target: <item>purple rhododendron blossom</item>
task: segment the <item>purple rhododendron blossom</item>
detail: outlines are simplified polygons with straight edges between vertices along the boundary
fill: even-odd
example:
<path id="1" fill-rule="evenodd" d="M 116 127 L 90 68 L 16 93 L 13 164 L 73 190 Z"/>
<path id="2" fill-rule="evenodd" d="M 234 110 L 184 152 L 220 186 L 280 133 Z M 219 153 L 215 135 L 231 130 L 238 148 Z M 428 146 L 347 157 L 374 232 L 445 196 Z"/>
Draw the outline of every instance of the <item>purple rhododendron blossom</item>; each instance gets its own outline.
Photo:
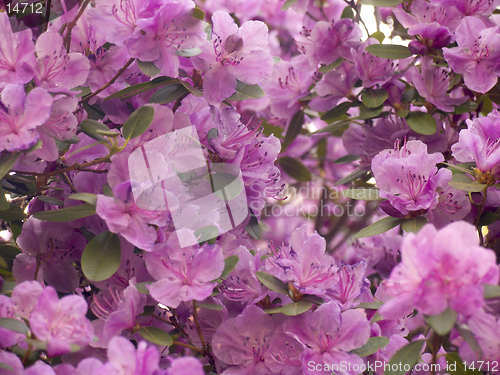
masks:
<path id="1" fill-rule="evenodd" d="M 161 243 L 156 246 L 153 252 L 146 254 L 145 258 L 147 270 L 157 281 L 149 286 L 150 294 L 158 301 L 170 307 L 177 308 L 180 303 L 195 300 L 201 301 L 210 296 L 216 283 L 212 282 L 220 276 L 224 268 L 224 260 L 222 250 L 219 246 L 205 244 L 201 247 L 197 245 L 180 248 L 178 236 L 194 237 L 194 233 L 187 229 L 180 229 L 168 239 L 166 243 Z"/>
<path id="2" fill-rule="evenodd" d="M 103 195 L 98 195 L 96 208 L 96 212 L 107 224 L 111 232 L 120 234 L 132 244 L 148 251 L 151 251 L 157 239 L 157 233 L 154 227 L 147 224 L 152 224 L 161 226 L 166 225 L 168 218 L 168 211 L 151 211 L 139 208 L 135 202 L 130 181 L 127 181 L 117 185 L 113 189 L 114 198 Z"/>
<path id="3" fill-rule="evenodd" d="M 180 357 L 178 358 L 171 359 L 171 363 L 170 367 L 166 370 L 165 375 L 203 375 L 205 374 L 202 363 L 197 359 L 193 357 Z"/>
<path id="4" fill-rule="evenodd" d="M 495 253 L 491 250 L 478 246 L 478 239 L 474 226 L 463 221 L 450 223 L 442 229 L 438 230 L 431 224 L 427 224 L 416 234 L 410 233 L 404 238 L 401 250 L 402 262 L 394 268 L 388 280 L 383 283 L 377 294 L 393 298 L 384 304 L 378 311 L 384 317 L 391 319 L 397 319 L 409 313 L 414 309 L 425 315 L 436 315 L 442 313 L 449 307 L 457 312 L 461 321 L 480 311 L 484 303 L 482 284 L 497 284 L 499 280 L 499 271 L 497 266 Z"/>
<path id="5" fill-rule="evenodd" d="M 494 27 L 487 27 L 483 21 L 474 17 L 464 17 L 455 31 L 455 36 L 459 47 L 447 48 L 443 48 L 443 54 L 445 59 L 451 68 L 457 73 L 462 74 L 466 85 L 471 89 L 481 93 L 485 93 L 491 89 L 497 82 L 500 71 L 500 34 L 498 26 Z"/>
<path id="6" fill-rule="evenodd" d="M 218 328 L 212 340 L 212 345 L 215 356 L 231 367 L 224 371 L 223 375 L 271 375 L 283 373 L 296 375 L 300 374 L 301 362 L 297 359 L 301 350 L 299 343 L 291 337 L 286 336 L 279 326 L 279 322 L 259 308 L 254 305 L 250 305 L 239 316 L 225 320 Z M 276 343 L 284 344 L 280 341 L 284 341 L 288 344 L 276 346 Z"/>
<path id="7" fill-rule="evenodd" d="M 35 47 L 32 41 L 32 34 L 31 30 L 23 30 L 14 34 L 6 12 L 0 12 L 0 34 L 2 37 L 0 40 L 0 89 L 4 87 L 8 84 L 26 84 L 33 78 L 35 62 Z"/>
<path id="8" fill-rule="evenodd" d="M 267 48 L 268 44 L 268 30 L 266 25 L 259 21 L 247 21 L 239 28 L 228 13 L 221 11 L 216 11 L 212 17 L 213 28 L 211 42 L 201 46 L 203 52 L 192 59 L 194 67 L 204 73 L 203 80 L 204 98 L 211 104 L 216 104 L 229 97 L 236 92 L 237 80 L 250 85 L 258 84 L 271 75 L 274 61 Z"/>
<path id="9" fill-rule="evenodd" d="M 88 19 L 93 28 L 101 34 L 106 36 L 106 40 L 119 46 L 125 46 L 131 57 L 138 58 L 143 61 L 152 62 L 160 69 L 163 74 L 172 77 L 177 77 L 180 64 L 176 50 L 197 48 L 205 39 L 202 22 L 191 15 L 195 6 L 194 1 L 178 1 L 174 0 L 162 1 L 124 0 L 109 1 L 105 0 L 97 0 L 95 8 L 88 10 Z"/>
<path id="10" fill-rule="evenodd" d="M 356 310 L 341 312 L 337 303 L 332 301 L 322 305 L 313 312 L 309 311 L 299 316 L 292 318 L 284 323 L 284 331 L 303 344 L 304 350 L 301 355 L 303 374 L 329 374 L 341 367 L 341 363 L 350 364 L 349 369 L 343 374 L 356 375 L 360 372 L 355 370 L 364 364 L 363 360 L 358 356 L 349 352 L 362 346 L 367 342 L 370 336 L 370 325 L 363 313 Z M 321 365 L 321 370 L 312 369 L 308 364 L 312 362 Z M 325 364 L 330 366 L 330 371 L 325 370 Z"/>
<path id="11" fill-rule="evenodd" d="M 50 94 L 41 88 L 34 88 L 27 96 L 23 85 L 18 85 L 7 85 L 1 93 L 0 112 L 0 150 L 17 151 L 27 149 L 36 144 L 39 138 L 39 134 L 35 129 L 49 119 L 53 100 Z"/>
<path id="12" fill-rule="evenodd" d="M 412 211 L 425 210 L 436 207 L 438 200 L 438 194 L 436 191 L 436 183 L 437 163 L 444 161 L 443 155 L 439 153 L 431 154 L 427 154 L 427 147 L 422 141 L 410 141 L 405 143 L 400 150 L 396 146 L 394 150 L 384 150 L 374 157 L 372 163 L 372 171 L 377 182 L 377 186 L 380 190 L 380 197 L 387 199 L 393 207 L 404 215 Z"/>
<path id="13" fill-rule="evenodd" d="M 83 346 L 89 343 L 93 340 L 93 329 L 91 323 L 86 317 L 88 307 L 86 302 L 83 297 L 75 295 L 69 295 L 65 296 L 61 299 L 58 298 L 56 290 L 52 287 L 48 286 L 43 291 L 39 297 L 34 308 L 28 318 L 31 330 L 38 339 L 47 343 L 47 354 L 50 356 L 57 356 L 71 351 L 71 344 Z M 15 288 L 25 287 L 25 284 L 31 282 L 25 282 Z"/>
<path id="14" fill-rule="evenodd" d="M 362 81 L 363 87 L 371 87 L 377 84 L 384 84 L 392 78 L 396 65 L 393 61 L 375 56 L 365 50 L 367 46 L 380 43 L 375 39 L 369 38 L 357 49 L 352 49 L 351 51 L 353 60 L 359 77 Z"/>
<path id="15" fill-rule="evenodd" d="M 145 341 L 139 342 L 137 348 L 127 339 L 120 336 L 116 336 L 110 341 L 107 354 L 109 361 L 91 375 L 154 375 L 158 370 L 160 355 L 156 347 L 152 346 L 148 347 Z"/>
<path id="16" fill-rule="evenodd" d="M 478 118 L 472 121 L 467 119 L 468 129 L 463 129 L 459 134 L 459 141 L 451 147 L 453 155 L 458 162 L 476 162 L 477 169 L 484 173 L 489 173 L 500 179 L 500 114 L 496 109 L 487 116 Z"/>
<path id="17" fill-rule="evenodd" d="M 450 97 L 448 93 L 448 89 L 450 85 L 450 71 L 445 68 L 439 67 L 432 67 L 431 62 L 426 58 L 421 65 L 421 71 L 419 72 L 417 68 L 413 68 L 411 75 L 412 81 L 419 94 L 429 102 L 435 105 L 439 109 L 445 112 L 452 112 L 456 109 L 453 107 L 464 103 L 468 99 L 467 97 L 455 98 Z"/>
<path id="18" fill-rule="evenodd" d="M 13 272 L 17 281 L 24 281 L 36 279 L 40 281 L 44 280 L 61 292 L 71 293 L 78 287 L 80 279 L 77 271 L 71 263 L 75 261 L 79 261 L 87 242 L 81 234 L 75 231 L 66 223 L 52 223 L 31 217 L 24 224 L 23 231 L 16 241 L 23 252 L 18 255 L 14 261 Z"/>
<path id="19" fill-rule="evenodd" d="M 63 38 L 58 32 L 46 32 L 41 35 L 36 43 L 37 67 L 35 71 L 35 81 L 38 85 L 51 91 L 64 90 L 69 90 L 85 83 L 89 72 L 90 66 L 89 60 L 84 56 L 79 53 L 67 53 L 63 45 Z"/>
<path id="20" fill-rule="evenodd" d="M 351 59 L 351 48 L 358 48 L 361 44 L 361 38 L 362 32 L 358 25 L 348 18 L 345 18 L 331 23 L 323 21 L 317 22 L 312 30 L 304 30 L 301 37 L 297 39 L 297 43 L 302 52 L 307 56 L 311 67 L 316 68 L 319 63 L 327 65 L 332 63 L 340 57 L 347 59 Z"/>

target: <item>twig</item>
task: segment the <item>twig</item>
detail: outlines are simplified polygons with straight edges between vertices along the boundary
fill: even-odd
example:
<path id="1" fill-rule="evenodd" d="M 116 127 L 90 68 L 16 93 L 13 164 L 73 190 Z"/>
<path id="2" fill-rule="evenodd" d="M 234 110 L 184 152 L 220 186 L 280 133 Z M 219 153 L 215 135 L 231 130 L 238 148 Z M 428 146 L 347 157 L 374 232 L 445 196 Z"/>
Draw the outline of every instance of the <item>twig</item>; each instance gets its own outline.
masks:
<path id="1" fill-rule="evenodd" d="M 51 7 L 51 0 L 47 0 L 46 5 L 45 22 L 43 29 L 43 32 L 47 31 L 50 17 Z"/>
<path id="2" fill-rule="evenodd" d="M 85 1 L 82 5 L 74 20 L 68 25 L 66 35 L 64 39 L 64 44 L 66 47 L 66 51 L 68 54 L 70 50 L 71 38 L 71 34 L 72 30 L 76 25 L 77 22 L 83 13 L 90 2 L 92 0 L 85 0 Z"/>
<path id="3" fill-rule="evenodd" d="M 116 74 L 110 81 L 100 88 L 93 93 L 89 94 L 80 100 L 78 104 L 81 104 L 88 101 L 90 99 L 98 94 L 103 91 L 115 82 L 119 77 L 135 60 L 135 58 L 130 58 L 127 62 Z"/>

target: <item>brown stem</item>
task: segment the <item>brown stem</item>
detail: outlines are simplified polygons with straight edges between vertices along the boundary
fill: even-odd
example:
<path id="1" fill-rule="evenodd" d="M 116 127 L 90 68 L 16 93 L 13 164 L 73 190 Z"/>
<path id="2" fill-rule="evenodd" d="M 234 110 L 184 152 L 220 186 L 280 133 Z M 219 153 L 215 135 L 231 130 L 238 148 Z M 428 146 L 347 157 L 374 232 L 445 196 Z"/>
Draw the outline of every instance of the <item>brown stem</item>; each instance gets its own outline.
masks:
<path id="1" fill-rule="evenodd" d="M 33 347 L 31 344 L 29 344 L 26 352 L 24 356 L 23 355 L 22 364 L 25 365 L 26 365 L 27 362 L 30 354 L 31 354 L 31 351 Z"/>
<path id="2" fill-rule="evenodd" d="M 206 344 L 205 340 L 202 333 L 200 324 L 199 323 L 198 315 L 197 311 L 196 302 L 197 301 L 193 300 L 193 316 L 195 325 L 199 336 L 201 341 L 202 346 L 205 348 Z"/>
<path id="3" fill-rule="evenodd" d="M 71 38 L 71 34 L 72 30 L 76 25 L 77 22 L 83 13 L 90 2 L 92 0 L 85 0 L 85 1 L 81 7 L 74 20 L 68 25 L 66 35 L 64 39 L 64 44 L 66 47 L 66 51 L 68 54 L 70 50 Z"/>
<path id="4" fill-rule="evenodd" d="M 89 94 L 83 98 L 79 101 L 79 104 L 86 102 L 90 99 L 98 94 L 103 91 L 115 82 L 119 77 L 135 60 L 135 58 L 130 58 L 127 62 L 116 74 L 110 81 L 100 88 L 93 93 Z"/>
<path id="5" fill-rule="evenodd" d="M 482 233 L 482 229 L 480 225 L 480 219 L 482 215 L 484 208 L 486 200 L 487 191 L 485 188 L 483 191 L 481 203 L 479 205 L 475 205 L 477 206 L 477 212 L 474 225 L 475 225 L 477 230 L 480 241 L 480 246 L 484 246 L 484 238 Z"/>
<path id="6" fill-rule="evenodd" d="M 174 345 L 185 347 L 197 352 L 201 354 L 204 354 L 204 352 L 203 350 L 196 347 L 192 345 L 177 341 L 174 340 L 173 342 L 173 346 Z"/>
<path id="7" fill-rule="evenodd" d="M 43 28 L 43 32 L 47 31 L 50 17 L 51 7 L 51 0 L 47 0 L 46 5 L 45 23 Z"/>
<path id="8" fill-rule="evenodd" d="M 188 93 L 187 93 L 183 95 L 179 98 L 176 101 L 172 109 L 172 112 L 175 113 L 176 111 L 180 106 L 183 99 L 187 97 L 190 93 L 189 91 Z"/>

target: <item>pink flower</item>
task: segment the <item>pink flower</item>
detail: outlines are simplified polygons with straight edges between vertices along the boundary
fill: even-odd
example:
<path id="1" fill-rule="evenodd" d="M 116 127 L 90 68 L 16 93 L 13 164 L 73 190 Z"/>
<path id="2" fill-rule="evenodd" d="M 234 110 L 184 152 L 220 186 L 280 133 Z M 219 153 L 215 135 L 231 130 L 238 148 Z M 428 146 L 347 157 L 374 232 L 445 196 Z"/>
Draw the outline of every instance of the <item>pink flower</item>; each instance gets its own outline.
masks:
<path id="1" fill-rule="evenodd" d="M 145 258 L 148 271 L 157 281 L 149 286 L 151 296 L 160 302 L 170 307 L 177 308 L 181 302 L 196 300 L 201 301 L 210 296 L 216 284 L 214 280 L 220 276 L 224 268 L 224 260 L 222 250 L 219 246 L 214 246 L 206 244 L 202 246 L 197 245 L 181 248 L 177 236 L 183 236 L 194 237 L 193 232 L 187 229 L 179 229 L 166 243 L 158 244 L 153 252 L 146 254 Z M 189 244 L 197 241 L 194 239 L 189 239 Z"/>
<path id="2" fill-rule="evenodd" d="M 27 149 L 34 145 L 39 140 L 39 134 L 35 129 L 49 119 L 53 100 L 50 94 L 41 88 L 34 88 L 27 96 L 23 85 L 18 85 L 7 85 L 1 94 L 0 111 L 0 150 L 17 151 Z"/>
<path id="3" fill-rule="evenodd" d="M 444 57 L 454 72 L 462 74 L 466 85 L 472 90 L 482 93 L 486 93 L 496 84 L 500 73 L 500 35 L 498 27 L 488 27 L 479 19 L 475 17 L 465 17 L 461 21 L 456 30 L 455 35 L 458 47 L 450 48 L 443 48 Z"/>
<path id="4" fill-rule="evenodd" d="M 26 84 L 33 78 L 35 62 L 35 48 L 32 39 L 32 34 L 31 30 L 24 30 L 19 32 L 13 33 L 11 25 L 6 12 L 0 12 L 0 89 L 7 84 Z"/>
<path id="5" fill-rule="evenodd" d="M 401 252 L 402 262 L 394 268 L 388 280 L 384 282 L 377 293 L 394 297 L 383 305 L 378 311 L 384 318 L 395 319 L 409 313 L 414 309 L 425 315 L 436 315 L 442 313 L 449 307 L 457 312 L 462 321 L 481 310 L 484 302 L 482 284 L 498 284 L 499 276 L 495 253 L 491 250 L 478 246 L 478 238 L 474 226 L 463 221 L 459 221 L 450 224 L 438 231 L 432 224 L 427 224 L 416 234 L 410 233 L 403 240 Z"/>
<path id="6" fill-rule="evenodd" d="M 56 290 L 48 285 L 41 295 L 36 306 L 31 314 L 29 321 L 30 327 L 37 339 L 47 342 L 47 354 L 52 357 L 70 352 L 72 344 L 76 345 L 83 346 L 89 343 L 93 340 L 93 328 L 90 322 L 86 317 L 88 307 L 86 302 L 83 297 L 75 295 L 68 295 L 59 300 Z"/>
<path id="7" fill-rule="evenodd" d="M 239 28 L 227 12 L 217 11 L 212 15 L 213 28 L 211 42 L 201 46 L 203 53 L 191 59 L 196 69 L 204 72 L 203 82 L 204 96 L 209 103 L 216 105 L 236 92 L 237 80 L 250 85 L 260 83 L 272 73 L 273 65 L 273 58 L 267 50 L 268 42 L 268 30 L 266 25 L 259 21 L 247 21 Z"/>

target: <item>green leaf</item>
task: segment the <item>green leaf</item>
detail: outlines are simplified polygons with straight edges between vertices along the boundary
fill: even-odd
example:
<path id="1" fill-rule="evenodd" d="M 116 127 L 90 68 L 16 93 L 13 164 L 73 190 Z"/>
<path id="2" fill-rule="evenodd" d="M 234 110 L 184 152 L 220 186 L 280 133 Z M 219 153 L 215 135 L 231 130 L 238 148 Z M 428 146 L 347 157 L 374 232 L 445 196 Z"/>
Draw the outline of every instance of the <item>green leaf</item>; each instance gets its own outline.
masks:
<path id="1" fill-rule="evenodd" d="M 389 338 L 382 336 L 380 337 L 371 337 L 366 344 L 361 347 L 350 352 L 351 353 L 358 355 L 360 357 L 365 357 L 371 355 L 375 353 L 380 349 L 386 347 L 389 342 Z"/>
<path id="2" fill-rule="evenodd" d="M 351 119 L 346 119 L 348 120 L 343 120 L 337 121 L 312 133 L 312 134 L 327 133 L 333 133 L 347 129 L 348 125 L 354 121 Z M 347 117 L 345 114 L 343 117 Z"/>
<path id="3" fill-rule="evenodd" d="M 17 161 L 18 158 L 20 154 L 16 152 L 14 153 L 6 153 L 0 157 L 0 178 L 3 178 L 12 168 Z"/>
<path id="4" fill-rule="evenodd" d="M 137 137 L 143 134 L 149 127 L 153 121 L 155 112 L 152 106 L 145 105 L 139 108 L 133 112 L 125 122 L 122 129 L 123 136 L 127 139 L 132 139 Z"/>
<path id="5" fill-rule="evenodd" d="M 480 375 L 484 374 L 481 371 L 470 369 L 464 366 L 464 361 L 460 358 L 459 354 L 455 352 L 447 353 L 446 352 L 445 357 L 447 361 L 447 368 L 446 372 L 452 375 Z M 470 361 L 469 364 L 470 366 Z"/>
<path id="6" fill-rule="evenodd" d="M 274 276 L 264 272 L 258 271 L 257 270 L 256 275 L 256 276 L 262 283 L 265 286 L 269 289 L 278 293 L 288 295 L 289 290 L 286 284 Z"/>
<path id="7" fill-rule="evenodd" d="M 285 11 L 287 10 L 297 2 L 299 0 L 286 0 L 281 9 L 281 11 Z"/>
<path id="8" fill-rule="evenodd" d="M 339 180 L 335 183 L 335 186 L 343 185 L 356 180 L 367 175 L 369 171 L 365 169 L 358 169 L 351 173 L 347 176 Z"/>
<path id="9" fill-rule="evenodd" d="M 344 190 L 343 189 L 342 194 L 346 197 L 357 200 L 364 200 L 369 201 L 374 200 L 378 200 L 383 199 L 379 197 L 379 191 L 378 189 L 368 188 L 355 188 L 357 189 L 349 188 L 351 189 Z"/>
<path id="10" fill-rule="evenodd" d="M 463 173 L 473 173 L 472 169 L 476 166 L 475 162 L 469 162 L 467 163 L 463 163 L 455 165 L 444 163 L 442 164 L 446 164 L 447 168 L 454 174 L 458 173 L 462 174 Z"/>
<path id="11" fill-rule="evenodd" d="M 139 328 L 138 333 L 145 339 L 157 345 L 164 346 L 170 346 L 173 344 L 173 340 L 171 336 L 160 328 L 152 327 L 146 327 L 142 326 L 144 327 Z"/>
<path id="12" fill-rule="evenodd" d="M 150 281 L 146 281 L 148 282 L 142 282 L 135 284 L 136 287 L 139 292 L 143 294 L 149 295 L 149 289 L 146 287 L 149 286 L 152 282 Z"/>
<path id="13" fill-rule="evenodd" d="M 463 182 L 451 181 L 447 184 L 451 187 L 455 189 L 470 192 L 481 192 L 487 188 L 487 184 L 481 184 L 476 181 L 470 182 Z"/>
<path id="14" fill-rule="evenodd" d="M 487 299 L 497 298 L 500 297 L 500 286 L 496 285 L 487 284 L 483 284 L 484 290 L 484 298 Z"/>
<path id="15" fill-rule="evenodd" d="M 323 299 L 319 297 L 314 295 L 310 295 L 304 294 L 302 298 L 302 301 L 310 302 L 317 305 L 321 305 L 325 303 L 326 301 Z"/>
<path id="16" fill-rule="evenodd" d="M 192 86 L 187 82 L 186 81 L 178 80 L 180 84 L 184 86 L 187 90 L 195 96 L 197 97 L 201 97 L 203 96 L 203 92 L 200 90 Z"/>
<path id="17" fill-rule="evenodd" d="M 95 206 L 97 202 L 97 196 L 96 194 L 88 193 L 78 193 L 68 196 L 69 199 L 78 200 L 92 205 Z"/>
<path id="18" fill-rule="evenodd" d="M 344 102 L 339 104 L 335 107 L 321 116 L 321 119 L 329 124 L 333 122 L 340 117 L 346 113 L 353 104 L 354 103 L 347 101 L 349 102 Z"/>
<path id="19" fill-rule="evenodd" d="M 156 307 L 157 306 L 146 305 L 143 310 L 145 311 L 139 315 L 141 316 L 150 316 L 155 313 Z"/>
<path id="20" fill-rule="evenodd" d="M 105 114 L 101 107 L 98 104 L 90 105 L 86 102 L 84 103 L 83 104 L 83 108 L 88 115 L 88 118 L 94 120 L 102 120 L 105 116 Z"/>
<path id="21" fill-rule="evenodd" d="M 250 218 L 248 223 L 245 227 L 246 232 L 253 238 L 257 240 L 261 239 L 262 235 L 260 226 L 258 220 L 251 210 L 250 211 Z"/>
<path id="22" fill-rule="evenodd" d="M 14 260 L 18 254 L 22 253 L 21 252 L 18 248 L 10 245 L 0 245 L 0 255 L 5 263 L 7 263 L 2 266 L 6 270 L 12 270 Z"/>
<path id="23" fill-rule="evenodd" d="M 455 110 L 454 110 L 453 114 L 462 114 L 470 112 L 475 110 L 478 108 L 478 104 L 472 101 L 466 101 L 466 102 L 458 106 L 455 106 Z"/>
<path id="24" fill-rule="evenodd" d="M 196 303 L 196 305 L 197 307 L 215 311 L 221 311 L 225 308 L 224 307 L 223 305 L 204 303 Z"/>
<path id="25" fill-rule="evenodd" d="M 432 316 L 426 316 L 427 321 L 431 327 L 438 335 L 443 336 L 449 333 L 454 325 L 456 321 L 457 317 L 457 313 L 455 311 L 448 307 L 445 311 L 440 314 Z"/>
<path id="26" fill-rule="evenodd" d="M 88 280 L 96 282 L 105 280 L 112 276 L 119 268 L 121 260 L 121 249 L 120 240 L 117 234 L 105 231 L 93 238 L 87 245 L 82 255 L 81 263 L 83 272 Z"/>
<path id="27" fill-rule="evenodd" d="M 393 228 L 401 223 L 403 219 L 388 216 L 378 221 L 363 229 L 357 233 L 353 237 L 354 239 L 368 237 L 383 233 Z"/>
<path id="28" fill-rule="evenodd" d="M 341 19 L 345 19 L 347 18 L 353 20 L 354 20 L 354 14 L 353 10 L 350 6 L 346 6 L 343 11 L 341 15 Z"/>
<path id="29" fill-rule="evenodd" d="M 6 195 L 5 197 L 5 192 L 1 186 L 0 187 L 0 211 L 7 210 L 10 208 L 10 204 L 7 200 Z"/>
<path id="30" fill-rule="evenodd" d="M 144 62 L 139 59 L 136 59 L 137 66 L 138 66 L 141 71 L 141 72 L 150 77 L 154 77 L 160 74 L 161 70 L 152 62 Z"/>
<path id="31" fill-rule="evenodd" d="M 302 129 L 304 122 L 304 113 L 301 109 L 300 111 L 296 112 L 291 119 L 287 129 L 283 144 L 283 148 L 288 147 L 296 138 Z"/>
<path id="32" fill-rule="evenodd" d="M 206 242 L 213 244 L 215 241 L 219 234 L 218 232 L 218 228 L 213 225 L 209 225 L 199 229 L 194 233 L 200 245 Z"/>
<path id="33" fill-rule="evenodd" d="M 372 89 L 370 90 L 364 91 L 361 96 L 361 99 L 364 105 L 369 108 L 376 108 L 382 106 L 383 103 L 387 100 L 388 96 L 388 92 L 384 89 Z"/>
<path id="34" fill-rule="evenodd" d="M 26 334 L 27 335 L 30 331 L 29 327 L 27 326 L 25 322 L 20 320 L 9 318 L 0 318 L 0 327 L 14 332 Z"/>
<path id="35" fill-rule="evenodd" d="M 361 303 L 357 306 L 355 307 L 360 308 L 371 309 L 376 310 L 380 308 L 383 304 L 383 302 L 381 301 L 374 301 L 376 302 L 365 303 Z"/>
<path id="36" fill-rule="evenodd" d="M 274 65 L 278 64 L 282 59 L 281 58 L 277 56 L 273 56 L 273 61 Z"/>
<path id="37" fill-rule="evenodd" d="M 416 233 L 428 222 L 426 218 L 422 216 L 421 216 L 414 218 L 406 219 L 401 223 L 403 231 L 410 233 Z"/>
<path id="38" fill-rule="evenodd" d="M 479 221 L 478 226 L 487 226 L 493 224 L 497 219 L 497 215 L 495 215 L 495 213 L 491 211 L 485 211 L 481 216 Z"/>
<path id="39" fill-rule="evenodd" d="M 308 168 L 307 168 L 298 160 L 294 158 L 285 156 L 278 159 L 279 163 L 285 172 L 291 177 L 299 181 L 305 182 L 311 180 L 311 174 Z"/>
<path id="40" fill-rule="evenodd" d="M 82 121 L 79 126 L 81 131 L 82 131 L 87 135 L 92 138 L 98 141 L 106 141 L 106 138 L 101 135 L 98 131 L 98 130 L 105 131 L 109 131 L 110 129 L 104 124 L 98 121 L 88 119 L 83 121 Z"/>
<path id="41" fill-rule="evenodd" d="M 170 103 L 175 101 L 181 97 L 189 92 L 189 90 L 181 84 L 172 84 L 174 85 L 169 85 L 162 88 L 155 92 L 151 97 L 148 103 L 165 104 Z"/>
<path id="42" fill-rule="evenodd" d="M 61 200 L 54 197 L 45 195 L 42 195 L 37 198 L 42 202 L 62 207 L 64 206 L 64 201 Z"/>
<path id="43" fill-rule="evenodd" d="M 65 222 L 75 220 L 86 217 L 91 216 L 95 214 L 95 206 L 88 204 L 83 204 L 81 205 L 73 206 L 60 209 L 56 210 L 43 211 L 35 213 L 33 216 L 38 219 L 53 222 Z"/>
<path id="44" fill-rule="evenodd" d="M 397 111 L 397 116 L 401 118 L 406 118 L 409 114 L 410 113 L 408 109 L 402 109 Z"/>
<path id="45" fill-rule="evenodd" d="M 377 7 L 394 7 L 402 3 L 404 1 L 402 0 L 360 0 L 358 4 L 367 5 L 371 5 Z"/>
<path id="46" fill-rule="evenodd" d="M 220 279 L 225 279 L 234 269 L 238 263 L 240 258 L 236 255 L 232 255 L 224 259 L 225 265 L 223 271 L 220 277 Z"/>
<path id="47" fill-rule="evenodd" d="M 254 99 L 258 99 L 264 97 L 265 93 L 259 85 L 249 85 L 244 83 L 238 80 L 237 83 L 236 92 L 227 99 L 233 101 L 240 101 Z"/>
<path id="48" fill-rule="evenodd" d="M 283 128 L 278 126 L 272 125 L 266 122 L 264 122 L 263 125 L 263 134 L 268 137 L 269 136 L 272 134 L 278 138 L 283 138 L 283 136 L 282 134 L 284 129 Z"/>
<path id="49" fill-rule="evenodd" d="M 467 343 L 471 349 L 474 354 L 479 357 L 482 357 L 482 350 L 474 335 L 467 327 L 462 325 L 462 326 L 457 327 L 457 329 L 462 337 Z"/>
<path id="50" fill-rule="evenodd" d="M 26 215 L 22 209 L 18 206 L 12 203 L 10 203 L 10 207 L 6 210 L 0 211 L 0 220 L 7 222 L 20 221 L 22 221 L 26 216 Z"/>
<path id="51" fill-rule="evenodd" d="M 318 70 L 322 73 L 326 73 L 333 70 L 341 65 L 344 60 L 342 57 L 340 57 L 332 63 L 328 65 L 324 65 L 319 68 Z"/>
<path id="52" fill-rule="evenodd" d="M 334 161 L 334 164 L 348 164 L 354 161 L 359 160 L 360 156 L 358 155 L 350 155 L 350 154 L 339 158 Z"/>
<path id="53" fill-rule="evenodd" d="M 7 369 L 5 370 L 10 371 L 14 374 L 15 372 L 15 370 L 10 366 L 6 364 L 2 363 L 0 363 L 0 368 Z"/>
<path id="54" fill-rule="evenodd" d="M 299 301 L 297 302 L 288 304 L 281 307 L 280 312 L 288 316 L 294 316 L 299 315 L 309 310 L 314 305 L 310 302 L 304 301 Z"/>
<path id="55" fill-rule="evenodd" d="M 389 368 L 384 373 L 384 375 L 405 375 L 408 371 L 404 370 L 405 365 L 409 365 L 411 369 L 417 364 L 420 357 L 420 353 L 425 342 L 425 340 L 417 340 L 406 345 L 396 352 L 391 359 L 388 364 Z M 397 370 L 393 370 L 393 368 L 397 368 Z"/>
<path id="56" fill-rule="evenodd" d="M 370 35 L 371 38 L 374 38 L 378 40 L 380 42 L 378 43 L 383 43 L 384 39 L 385 39 L 385 35 L 384 33 L 380 31 L 377 31 Z"/>
<path id="57" fill-rule="evenodd" d="M 195 48 L 192 48 L 176 50 L 176 54 L 179 56 L 184 57 L 191 57 L 199 55 L 202 51 L 201 48 L 197 47 L 193 47 Z"/>
<path id="58" fill-rule="evenodd" d="M 360 108 L 360 113 L 358 117 L 359 119 L 364 120 L 374 118 L 378 116 L 382 113 L 384 107 L 385 106 L 381 105 L 378 107 L 374 108 L 370 108 L 364 105 L 363 104 Z"/>
<path id="59" fill-rule="evenodd" d="M 406 119 L 409 126 L 412 130 L 420 134 L 427 135 L 432 135 L 436 133 L 437 128 L 435 119 L 429 114 L 424 112 L 416 111 L 414 112 L 410 112 Z"/>
<path id="60" fill-rule="evenodd" d="M 163 76 L 162 77 L 158 77 L 150 81 L 130 86 L 111 95 L 103 99 L 106 100 L 117 98 L 124 98 L 131 97 L 158 87 L 164 86 L 166 85 L 178 83 L 178 80 Z"/>
<path id="61" fill-rule="evenodd" d="M 203 10 L 201 10 L 197 5 L 193 10 L 192 17 L 196 18 L 202 21 L 204 20 L 205 16 L 205 14 Z"/>
<path id="62" fill-rule="evenodd" d="M 393 60 L 398 60 L 407 58 L 413 55 L 407 47 L 399 45 L 387 44 L 374 44 L 366 47 L 365 50 L 375 56 L 386 59 Z M 400 3 L 402 1 L 396 0 Z"/>

